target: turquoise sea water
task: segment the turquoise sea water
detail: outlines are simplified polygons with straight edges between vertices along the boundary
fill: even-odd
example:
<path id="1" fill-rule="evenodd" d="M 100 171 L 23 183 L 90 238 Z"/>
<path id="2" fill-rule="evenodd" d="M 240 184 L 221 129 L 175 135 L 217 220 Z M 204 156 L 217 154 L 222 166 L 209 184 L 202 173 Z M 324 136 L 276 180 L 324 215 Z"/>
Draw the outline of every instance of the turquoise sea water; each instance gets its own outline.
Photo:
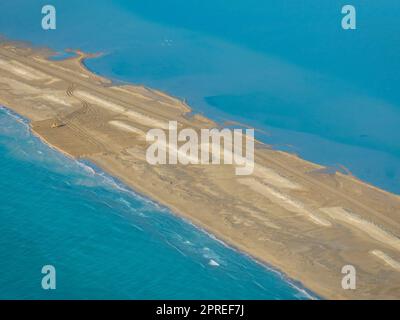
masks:
<path id="1" fill-rule="evenodd" d="M 278 273 L 227 247 L 212 237 L 154 203 L 139 196 L 98 169 L 68 158 L 50 148 L 32 135 L 26 122 L 3 108 L 0 113 L 0 299 L 64 299 L 68 298 L 81 299 L 204 299 L 208 298 L 223 299 L 302 299 L 310 297 L 306 292 L 290 283 Z M 45 265 L 52 265 L 56 268 L 57 288 L 53 291 L 46 291 L 41 288 L 41 268 Z"/>
<path id="2" fill-rule="evenodd" d="M 0 2 L 0 33 L 10 38 L 29 41 L 36 45 L 45 45 L 62 52 L 66 48 L 78 48 L 92 52 L 103 52 L 103 56 L 86 62 L 90 70 L 119 81 L 128 81 L 147 85 L 186 99 L 194 109 L 218 120 L 233 119 L 252 125 L 265 131 L 259 138 L 280 148 L 298 153 L 304 158 L 332 167 L 345 166 L 357 176 L 392 192 L 400 193 L 400 92 L 399 87 L 400 55 L 399 28 L 400 5 L 398 1 L 352 0 L 357 9 L 358 30 L 344 32 L 340 26 L 342 1 L 236 0 L 210 0 L 130 1 L 126 0 L 68 1 L 52 0 L 57 10 L 57 31 L 41 30 L 41 0 L 15 0 Z M 254 266 L 250 260 L 224 249 L 241 280 L 238 287 L 233 288 L 226 284 L 229 272 L 223 270 L 210 282 L 205 281 L 208 270 L 197 274 L 189 268 L 195 282 L 215 284 L 221 292 L 198 285 L 192 295 L 186 287 L 181 297 L 264 297 L 277 298 L 287 295 L 294 298 L 297 294 L 281 280 L 275 281 L 272 274 Z M 106 219 L 117 219 L 113 212 L 119 208 L 112 191 L 109 195 L 113 200 L 100 210 L 92 201 L 101 201 L 94 194 L 104 194 L 97 189 L 74 186 L 69 211 L 56 216 L 65 219 L 93 218 L 94 228 L 103 228 L 128 222 L 132 214 L 120 214 L 117 222 Z M 141 292 L 124 286 L 118 281 L 112 286 L 112 269 L 120 264 L 116 253 L 110 261 L 111 265 L 97 270 L 117 243 L 112 239 L 105 240 L 101 233 L 90 237 L 92 243 L 100 242 L 107 246 L 102 257 L 94 256 L 90 270 L 97 269 L 96 280 L 103 278 L 106 284 L 85 284 L 93 290 L 121 287 L 119 293 L 146 297 L 146 293 L 155 293 L 150 289 Z M 163 285 L 152 287 L 168 296 L 176 294 L 182 284 L 166 277 Z M 53 232 L 54 252 L 64 236 L 67 241 L 72 228 L 64 230 L 61 222 L 58 230 Z M 145 253 L 134 261 L 144 260 L 138 271 L 146 279 L 143 269 L 157 268 L 158 261 L 149 261 Z M 63 159 L 58 167 L 66 167 L 62 178 L 49 181 L 66 181 L 76 173 Z M 89 250 L 76 249 L 69 256 L 79 266 Z M 167 271 L 174 263 L 173 252 L 159 255 Z M 193 236 L 197 245 L 206 239 L 219 248 L 217 244 L 194 229 L 189 238 Z M 11 186 L 23 176 L 11 167 L 7 172 Z M 13 230 L 18 229 L 9 215 L 3 215 L 1 225 Z M 152 239 L 153 232 L 164 234 L 166 226 L 160 223 L 146 236 Z M 177 235 L 184 233 L 188 225 L 174 220 Z M 25 169 L 28 175 L 44 170 L 40 160 L 34 168 Z M 268 292 L 258 291 L 251 280 L 265 279 L 261 286 Z M 138 282 L 138 277 L 128 278 L 129 270 L 114 273 L 116 277 L 125 277 Z M 134 210 L 140 210 L 143 201 L 129 200 Z M 123 235 L 135 244 L 140 232 Z M 73 208 L 80 201 L 83 206 L 78 212 L 90 213 L 78 216 Z M 43 239 L 36 247 L 44 252 L 49 249 Z M 166 239 L 159 238 L 156 247 L 165 245 Z M 36 232 L 46 225 L 37 220 Z M 20 257 L 30 247 L 26 248 L 13 256 Z M 34 241 L 22 237 L 21 243 Z M 70 280 L 74 293 L 77 284 Z M 90 193 L 89 202 L 81 200 Z M 197 264 L 193 254 L 191 263 Z M 7 268 L 14 268 L 10 260 Z M 123 246 L 126 255 L 131 252 Z M 82 290 L 82 297 L 89 296 Z M 45 188 L 42 184 L 34 189 Z"/>
<path id="3" fill-rule="evenodd" d="M 344 31 L 341 27 L 343 1 L 293 0 L 233 0 L 228 2 L 224 0 L 161 0 L 141 1 L 123 0 L 105 1 L 52 1 L 57 10 L 57 28 L 54 32 L 41 30 L 41 8 L 44 2 L 37 0 L 16 0 L 0 2 L 0 33 L 14 39 L 26 40 L 38 45 L 46 45 L 61 51 L 68 47 L 104 53 L 103 57 L 87 61 L 87 65 L 94 71 L 117 80 L 131 81 L 157 88 L 186 99 L 196 110 L 218 119 L 235 119 L 265 130 L 268 134 L 259 137 L 267 142 L 299 154 L 305 158 L 325 165 L 337 167 L 343 165 L 360 178 L 393 192 L 400 193 L 400 94 L 399 85 L 400 63 L 400 44 L 398 32 L 400 28 L 400 2 L 393 0 L 354 0 L 350 2 L 357 8 L 357 30 Z"/>

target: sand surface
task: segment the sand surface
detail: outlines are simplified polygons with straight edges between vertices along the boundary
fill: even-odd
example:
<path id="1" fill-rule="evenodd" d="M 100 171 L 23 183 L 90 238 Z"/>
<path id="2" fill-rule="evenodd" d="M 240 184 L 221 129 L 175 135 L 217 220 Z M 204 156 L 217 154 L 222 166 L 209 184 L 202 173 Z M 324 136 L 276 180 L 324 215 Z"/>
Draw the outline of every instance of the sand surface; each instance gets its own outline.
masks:
<path id="1" fill-rule="evenodd" d="M 367 184 L 354 177 L 338 173 L 333 174 L 323 173 L 320 166 L 284 152 L 272 150 L 256 140 L 255 157 L 255 170 L 251 176 L 237 176 L 233 165 L 151 165 L 144 159 L 148 145 L 144 137 L 150 128 L 166 128 L 169 121 L 177 121 L 180 128 L 214 128 L 217 124 L 201 115 L 189 116 L 190 108 L 183 102 L 157 90 L 131 85 L 113 86 L 108 80 L 93 74 L 81 66 L 85 55 L 81 53 L 76 57 L 61 61 L 48 61 L 48 50 L 40 50 L 14 43 L 0 43 L 0 103 L 30 119 L 32 131 L 47 143 L 73 157 L 90 160 L 137 191 L 170 208 L 173 212 L 186 218 L 233 246 L 248 253 L 260 261 L 273 266 L 323 297 L 345 299 L 400 299 L 400 197 Z M 342 266 L 351 264 L 357 269 L 357 290 L 342 290 Z"/>

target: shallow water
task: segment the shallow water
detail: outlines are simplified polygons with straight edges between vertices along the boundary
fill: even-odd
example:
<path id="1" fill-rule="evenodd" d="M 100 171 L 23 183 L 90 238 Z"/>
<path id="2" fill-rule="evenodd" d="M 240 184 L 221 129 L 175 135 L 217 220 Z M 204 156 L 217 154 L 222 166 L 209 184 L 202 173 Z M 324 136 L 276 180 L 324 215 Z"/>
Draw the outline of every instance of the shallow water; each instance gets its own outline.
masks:
<path id="1" fill-rule="evenodd" d="M 307 159 L 333 167 L 344 165 L 359 177 L 390 191 L 400 193 L 400 92 L 398 88 L 400 45 L 398 38 L 400 5 L 395 1 L 352 1 L 358 10 L 358 30 L 347 32 L 340 29 L 341 1 L 268 1 L 231 1 L 228 8 L 223 0 L 184 1 L 180 0 L 162 1 L 95 1 L 51 1 L 57 7 L 57 31 L 43 31 L 40 26 L 42 1 L 13 0 L 0 2 L 0 33 L 14 39 L 30 41 L 36 45 L 45 45 L 60 51 L 66 48 L 77 48 L 92 52 L 103 52 L 104 56 L 85 62 L 91 70 L 119 81 L 129 81 L 147 85 L 186 99 L 196 110 L 218 120 L 233 119 L 250 124 L 265 131 L 259 138 L 279 148 L 295 152 Z M 261 298 L 304 297 L 278 277 L 243 256 L 221 245 L 190 225 L 131 193 L 117 188 L 111 180 L 67 159 L 44 146 L 2 112 L 0 119 L 5 125 L 1 127 L 1 189 L 5 196 L 1 204 L 1 234 L 0 285 L 8 289 L 0 292 L 1 297 L 47 297 L 214 298 Z M 54 263 L 59 271 L 59 288 L 53 293 L 40 291 L 40 265 Z"/>
<path id="2" fill-rule="evenodd" d="M 2 195 L 0 205 L 0 298 L 49 299 L 86 298 L 107 299 L 160 299 L 203 299 L 207 298 L 254 299 L 304 299 L 310 297 L 306 292 L 290 283 L 278 273 L 261 265 L 244 255 L 232 249 L 185 221 L 175 216 L 166 209 L 136 194 L 95 167 L 68 158 L 47 146 L 31 134 L 25 121 L 4 109 L 0 109 L 0 189 Z M 57 278 L 57 289 L 53 291 L 41 290 L 41 268 L 45 265 L 55 265 Z"/>
<path id="3" fill-rule="evenodd" d="M 257 137 L 271 144 L 299 154 L 305 158 L 325 165 L 337 167 L 343 165 L 359 177 L 392 192 L 400 193 L 400 94 L 399 85 L 400 63 L 400 43 L 398 39 L 400 4 L 396 1 L 353 0 L 352 4 L 357 8 L 358 30 L 346 31 L 341 29 L 341 1 L 293 1 L 269 0 L 231 1 L 227 7 L 225 0 L 161 1 L 98 0 L 94 6 L 91 1 L 52 1 L 57 10 L 57 28 L 54 32 L 41 30 L 41 0 L 14 0 L 0 3 L 0 32 L 14 39 L 26 40 L 38 45 L 46 45 L 60 51 L 66 48 L 77 48 L 94 52 L 104 52 L 103 57 L 86 61 L 91 70 L 119 81 L 131 81 L 164 90 L 187 100 L 196 110 L 217 119 L 235 119 L 265 130 L 268 134 Z"/>

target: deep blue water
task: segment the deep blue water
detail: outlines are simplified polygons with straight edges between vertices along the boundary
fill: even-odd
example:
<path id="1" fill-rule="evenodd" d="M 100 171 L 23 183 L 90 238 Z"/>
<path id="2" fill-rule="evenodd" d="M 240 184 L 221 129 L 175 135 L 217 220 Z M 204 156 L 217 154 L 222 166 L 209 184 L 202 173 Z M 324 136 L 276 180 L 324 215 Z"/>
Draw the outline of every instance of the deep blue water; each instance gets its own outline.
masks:
<path id="1" fill-rule="evenodd" d="M 139 1 L 126 0 L 70 1 L 52 0 L 57 10 L 57 31 L 45 31 L 41 29 L 41 8 L 43 0 L 1 1 L 0 33 L 14 39 L 27 40 L 39 45 L 46 45 L 61 51 L 68 47 L 104 53 L 103 57 L 87 61 L 87 65 L 94 71 L 117 80 L 131 81 L 157 88 L 186 99 L 196 110 L 218 119 L 235 119 L 265 130 L 269 134 L 258 137 L 269 143 L 296 153 L 307 159 L 329 166 L 343 165 L 360 178 L 393 192 L 400 193 L 400 90 L 399 86 L 400 62 L 400 42 L 398 31 L 400 27 L 400 2 L 393 0 L 354 0 L 350 2 L 357 8 L 357 30 L 345 31 L 341 29 L 341 8 L 344 1 L 292 0 L 233 0 L 228 3 L 224 0 L 161 0 Z"/>
<path id="2" fill-rule="evenodd" d="M 68 298 L 85 299 L 207 299 L 246 299 L 295 299 L 309 297 L 306 293 L 290 283 L 278 273 L 261 265 L 244 255 L 228 247 L 187 222 L 175 216 L 166 209 L 139 196 L 98 169 L 68 158 L 44 144 L 30 133 L 28 126 L 22 119 L 0 108 L 0 299 L 64 299 Z M 41 288 L 41 270 L 43 265 L 53 265 L 56 269 L 57 290 L 46 291 Z"/>
<path id="3" fill-rule="evenodd" d="M 297 153 L 307 159 L 329 166 L 344 165 L 357 176 L 392 192 L 400 193 L 400 94 L 399 85 L 400 63 L 400 44 L 398 32 L 400 28 L 400 2 L 392 0 L 353 0 L 352 4 L 356 6 L 358 30 L 342 31 L 340 22 L 342 1 L 294 0 L 253 0 L 243 1 L 207 0 L 95 1 L 52 1 L 57 10 L 57 31 L 45 31 L 41 30 L 41 9 L 43 1 L 14 0 L 0 2 L 0 33 L 14 39 L 30 41 L 36 45 L 45 45 L 62 52 L 66 48 L 78 48 L 93 52 L 103 52 L 104 56 L 85 62 L 91 70 L 119 81 L 129 81 L 147 85 L 186 99 L 194 109 L 218 120 L 233 119 L 252 125 L 265 131 L 259 138 L 277 147 Z M 232 290 L 221 281 L 227 291 L 237 294 L 242 290 Z M 20 178 L 18 171 L 7 173 L 16 176 L 10 182 Z M 249 289 L 249 294 L 257 295 L 257 290 Z M 70 172 L 66 172 L 62 179 L 68 180 Z M 274 291 L 275 284 L 265 286 Z M 268 278 L 269 273 L 259 271 Z M 81 201 L 81 194 L 74 199 Z M 66 215 L 75 216 L 73 211 Z M 135 202 L 134 208 L 141 206 Z"/>

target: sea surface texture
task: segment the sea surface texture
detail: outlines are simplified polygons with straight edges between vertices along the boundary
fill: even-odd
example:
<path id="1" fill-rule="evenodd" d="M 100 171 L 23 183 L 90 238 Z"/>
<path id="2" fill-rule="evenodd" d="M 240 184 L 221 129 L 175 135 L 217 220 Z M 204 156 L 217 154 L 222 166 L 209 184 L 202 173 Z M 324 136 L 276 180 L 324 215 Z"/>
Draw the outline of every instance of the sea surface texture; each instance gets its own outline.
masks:
<path id="1" fill-rule="evenodd" d="M 356 8 L 357 30 L 343 30 L 341 25 L 343 0 L 322 1 L 268 0 L 229 1 L 223 0 L 153 0 L 143 1 L 121 0 L 89 0 L 52 1 L 57 13 L 56 30 L 44 31 L 41 26 L 43 0 L 0 1 L 0 33 L 13 39 L 25 40 L 37 45 L 44 45 L 60 51 L 61 57 L 65 48 L 77 48 L 92 52 L 103 52 L 103 57 L 87 60 L 87 66 L 93 71 L 118 81 L 129 81 L 160 89 L 184 99 L 197 111 L 218 120 L 234 119 L 264 130 L 257 137 L 279 148 L 296 153 L 307 159 L 338 169 L 344 166 L 358 177 L 382 188 L 400 194 L 400 58 L 399 32 L 400 28 L 400 2 L 391 0 L 352 0 L 351 4 Z"/>
<path id="2" fill-rule="evenodd" d="M 45 145 L 36 137 L 32 135 L 25 120 L 1 107 L 0 117 L 0 299 L 89 299 L 259 299 L 303 299 L 311 297 L 300 286 L 290 282 L 277 272 L 259 264 L 248 257 L 228 247 L 203 231 L 174 215 L 166 209 L 138 195 L 97 168 L 69 158 Z M 43 290 L 41 284 L 43 276 L 41 268 L 49 264 L 56 268 L 56 290 Z"/>
<path id="3" fill-rule="evenodd" d="M 57 30 L 44 31 L 41 26 L 43 0 L 15 0 L 0 2 L 0 33 L 11 39 L 30 41 L 33 45 L 49 47 L 60 52 L 59 58 L 66 58 L 65 48 L 104 53 L 101 57 L 85 61 L 88 68 L 117 82 L 132 82 L 156 88 L 186 100 L 195 110 L 218 121 L 235 120 L 261 129 L 256 137 L 278 148 L 296 153 L 304 158 L 338 170 L 349 170 L 358 177 L 384 189 L 400 194 L 400 94 L 399 85 L 400 63 L 399 21 L 400 5 L 398 1 L 352 0 L 357 10 L 357 30 L 342 30 L 341 25 L 343 1 L 296 1 L 268 0 L 228 1 L 224 0 L 78 1 L 51 1 L 57 11 Z M 242 255 L 226 248 L 195 228 L 123 188 L 104 175 L 97 173 L 50 150 L 28 134 L 25 127 L 17 124 L 2 110 L 1 115 L 1 184 L 0 239 L 2 246 L 0 264 L 0 290 L 1 296 L 49 297 L 232 298 L 295 298 L 304 296 L 275 274 L 267 271 Z M 52 262 L 59 267 L 59 289 L 51 294 L 38 289 L 38 265 Z"/>

